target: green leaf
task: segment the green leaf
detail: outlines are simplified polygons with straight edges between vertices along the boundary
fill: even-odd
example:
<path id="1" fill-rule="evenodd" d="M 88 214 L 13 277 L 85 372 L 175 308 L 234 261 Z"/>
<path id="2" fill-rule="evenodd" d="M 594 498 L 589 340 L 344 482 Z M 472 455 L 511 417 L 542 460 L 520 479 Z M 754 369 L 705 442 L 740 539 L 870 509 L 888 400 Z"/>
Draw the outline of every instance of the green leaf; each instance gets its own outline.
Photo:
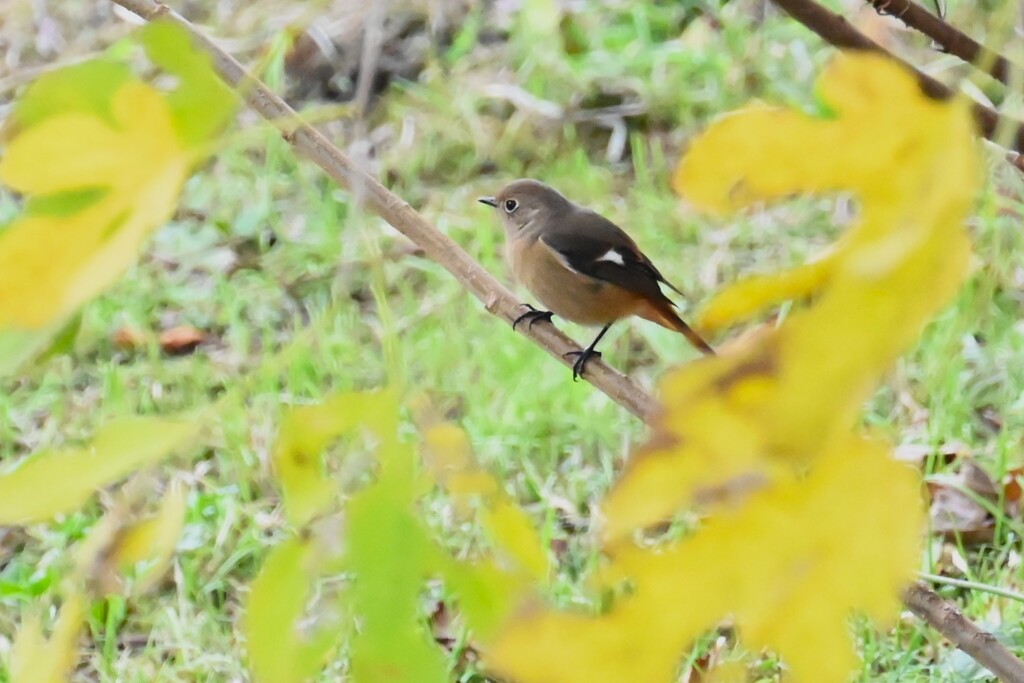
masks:
<path id="1" fill-rule="evenodd" d="M 41 216 L 69 217 L 86 209 L 104 197 L 108 192 L 107 188 L 97 187 L 95 188 L 84 188 L 58 192 L 30 197 L 27 203 L 25 211 L 26 215 Z"/>
<path id="2" fill-rule="evenodd" d="M 16 329 L 0 330 L 0 378 L 6 378 L 12 376 L 21 366 L 30 361 L 46 350 L 51 339 L 61 329 L 62 323 L 58 322 L 41 329 L 28 330 Z"/>
<path id="3" fill-rule="evenodd" d="M 252 583 L 246 607 L 243 627 L 247 642 L 248 662 L 255 679 L 261 683 L 300 683 L 317 674 L 323 666 L 326 654 L 342 634 L 336 629 L 319 627 L 311 634 L 302 632 L 297 623 L 303 615 L 312 593 L 319 563 L 317 549 L 310 538 L 291 538 L 273 549 L 264 563 L 259 575 Z"/>
<path id="4" fill-rule="evenodd" d="M 116 419 L 106 424 L 95 436 L 91 443 L 83 447 L 42 451 L 25 458 L 12 469 L 0 475 L 0 525 L 25 524 L 44 520 L 78 509 L 100 488 L 122 478 L 131 472 L 165 458 L 196 434 L 199 424 L 195 419 L 182 419 L 130 417 Z"/>
<path id="5" fill-rule="evenodd" d="M 167 96 L 178 133 L 185 144 L 191 145 L 207 141 L 225 125 L 233 114 L 237 101 L 235 94 L 214 72 L 209 54 L 194 44 L 194 40 L 184 28 L 169 20 L 160 20 L 146 25 L 142 30 L 141 39 L 151 60 L 158 66 L 179 78 L 178 87 Z"/>
<path id="6" fill-rule="evenodd" d="M 353 497 L 348 507 L 348 566 L 355 572 L 356 580 L 351 590 L 353 612 L 361 619 L 360 635 L 352 643 L 351 665 L 354 680 L 364 683 L 386 680 L 392 683 L 443 683 L 449 680 L 445 658 L 430 636 L 420 612 L 420 597 L 425 579 L 432 568 L 432 544 L 414 509 L 411 491 L 398 468 L 382 469 L 378 482 Z M 395 462 L 406 460 L 403 454 L 381 452 L 379 459 Z M 406 446 L 393 441 L 380 449 L 412 451 Z"/>
<path id="7" fill-rule="evenodd" d="M 326 511 L 337 497 L 336 486 L 327 474 L 323 460 L 323 453 L 331 442 L 361 426 L 370 428 L 383 438 L 395 434 L 398 408 L 396 399 L 390 392 L 353 392 L 334 396 L 317 405 L 293 408 L 284 416 L 272 458 L 275 473 L 282 487 L 286 516 L 292 525 L 303 526 Z"/>
<path id="8" fill-rule="evenodd" d="M 91 113 L 112 124 L 114 121 L 110 106 L 114 93 L 133 77 L 129 67 L 125 64 L 107 60 L 94 60 L 74 65 L 44 74 L 27 88 L 15 107 L 14 116 L 18 126 L 24 130 L 34 126 L 51 116 L 59 114 L 64 115 L 75 112 Z"/>
<path id="9" fill-rule="evenodd" d="M 41 364 L 52 358 L 72 352 L 82 324 L 82 316 L 80 312 L 75 314 L 66 322 L 62 326 L 47 346 L 35 359 L 36 364 Z"/>

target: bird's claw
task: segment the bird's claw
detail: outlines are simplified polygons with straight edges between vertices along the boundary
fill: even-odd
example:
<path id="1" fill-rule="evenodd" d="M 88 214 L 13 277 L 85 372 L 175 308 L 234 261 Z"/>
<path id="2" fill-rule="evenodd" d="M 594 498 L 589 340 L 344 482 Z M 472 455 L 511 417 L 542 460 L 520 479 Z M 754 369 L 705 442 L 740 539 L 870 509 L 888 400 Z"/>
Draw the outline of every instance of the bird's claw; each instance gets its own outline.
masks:
<path id="1" fill-rule="evenodd" d="M 573 365 L 573 381 L 577 381 L 583 374 L 585 365 L 590 358 L 595 357 L 601 358 L 602 353 L 591 349 L 584 349 L 586 350 L 571 351 L 564 354 L 565 357 L 577 356 L 576 360 Z"/>
<path id="2" fill-rule="evenodd" d="M 540 320 L 551 321 L 554 314 L 550 311 L 542 311 L 535 308 L 529 304 L 522 304 L 529 309 L 529 310 L 516 318 L 513 322 L 512 328 L 515 330 L 518 324 L 524 320 L 528 320 L 528 329 L 532 328 L 533 324 Z"/>

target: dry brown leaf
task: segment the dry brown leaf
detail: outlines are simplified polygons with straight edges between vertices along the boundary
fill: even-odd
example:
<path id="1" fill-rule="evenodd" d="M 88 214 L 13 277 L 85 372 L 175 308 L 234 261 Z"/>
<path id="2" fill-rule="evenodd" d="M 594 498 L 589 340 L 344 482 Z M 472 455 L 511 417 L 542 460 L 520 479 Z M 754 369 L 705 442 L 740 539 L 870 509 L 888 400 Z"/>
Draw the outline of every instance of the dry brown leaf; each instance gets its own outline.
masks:
<path id="1" fill-rule="evenodd" d="M 1003 501 L 1005 509 L 1008 515 L 1014 518 L 1019 518 L 1021 515 L 1022 501 L 1022 494 L 1024 494 L 1024 487 L 1022 487 L 1022 481 L 1024 481 L 1024 467 L 1016 467 L 1006 472 L 1003 477 L 1002 481 Z"/>
<path id="2" fill-rule="evenodd" d="M 1000 496 L 992 479 L 981 467 L 970 461 L 966 461 L 956 475 L 938 475 L 929 479 L 928 486 L 931 500 L 929 511 L 932 530 L 943 535 L 946 539 L 970 545 L 989 543 L 993 538 L 995 525 L 993 517 L 977 498 L 995 502 Z"/>
<path id="3" fill-rule="evenodd" d="M 146 344 L 146 337 L 140 329 L 127 325 L 123 325 L 116 330 L 112 336 L 112 341 L 117 348 L 123 351 L 134 351 Z"/>
<path id="4" fill-rule="evenodd" d="M 204 333 L 189 325 L 180 325 L 161 332 L 159 339 L 159 343 L 162 350 L 166 353 L 173 356 L 190 354 L 206 339 Z"/>

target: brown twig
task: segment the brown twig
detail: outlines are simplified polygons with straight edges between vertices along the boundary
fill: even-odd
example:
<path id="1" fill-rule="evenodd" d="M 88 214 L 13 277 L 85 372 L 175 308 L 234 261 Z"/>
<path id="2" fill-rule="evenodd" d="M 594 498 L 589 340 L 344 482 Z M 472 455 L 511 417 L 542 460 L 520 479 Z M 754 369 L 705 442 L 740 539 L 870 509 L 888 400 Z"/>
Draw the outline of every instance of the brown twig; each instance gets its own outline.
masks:
<path id="1" fill-rule="evenodd" d="M 963 651 L 998 677 L 1001 681 L 1016 683 L 1024 682 L 1024 663 L 1015 656 L 990 633 L 982 630 L 964 616 L 957 607 L 920 583 L 915 583 L 906 590 L 903 595 L 904 604 L 916 615 L 928 623 Z"/>
<path id="2" fill-rule="evenodd" d="M 781 9 L 829 43 L 839 48 L 867 50 L 883 54 L 902 64 L 915 74 L 924 92 L 933 97 L 940 98 L 952 97 L 954 93 L 952 89 L 939 81 L 921 72 L 908 63 L 893 55 L 852 26 L 844 17 L 811 0 L 771 0 Z M 1008 138 L 1011 150 L 1024 153 L 1024 123 L 1000 116 L 995 110 L 976 102 L 972 104 L 975 119 L 984 137 L 996 143 Z"/>
<path id="3" fill-rule="evenodd" d="M 302 121 L 295 111 L 261 82 L 247 73 L 241 64 L 166 5 L 150 0 L 115 0 L 118 4 L 147 20 L 166 18 L 185 28 L 200 47 L 210 55 L 214 67 L 226 82 L 239 88 L 250 107 L 267 119 L 280 125 L 287 131 L 282 134 L 299 153 L 312 160 L 337 182 L 350 190 L 358 201 L 362 202 L 423 250 L 427 257 L 439 263 L 483 303 L 488 311 L 510 323 L 524 311 L 518 299 L 456 244 L 404 201 L 384 187 L 379 181 L 357 165 L 312 126 Z M 612 399 L 646 422 L 651 421 L 656 409 L 654 398 L 632 380 L 596 358 L 588 361 L 585 378 Z M 534 341 L 551 355 L 569 366 L 565 353 L 579 350 L 579 346 L 552 325 L 544 323 L 533 326 L 521 325 L 516 330 Z"/>
<path id="4" fill-rule="evenodd" d="M 980 68 L 986 73 L 1004 84 L 1010 85 L 1010 72 L 1018 67 L 995 51 L 987 48 L 934 14 L 910 0 L 864 0 L 875 8 L 879 13 L 892 15 L 909 27 L 917 30 L 930 38 L 946 52 L 955 56 L 967 63 Z"/>
<path id="5" fill-rule="evenodd" d="M 300 123 L 284 136 L 301 153 L 311 159 L 338 182 L 349 188 L 381 216 L 450 272 L 484 303 L 487 310 L 510 322 L 521 312 L 520 304 L 511 293 L 477 264 L 457 245 L 441 233 L 407 204 L 350 161 L 345 155 L 308 124 Z M 915 584 L 905 593 L 904 600 L 909 608 L 982 664 L 1007 681 L 1024 681 L 1024 665 L 997 642 L 993 636 L 982 631 L 964 617 L 955 606 L 923 587 Z M 240 64 L 197 30 L 186 20 L 165 6 L 150 0 L 113 0 L 148 21 L 165 15 L 188 30 L 200 46 L 211 55 L 215 67 L 226 81 L 242 89 L 250 106 L 272 122 L 298 121 L 294 111 L 260 82 L 247 74 Z M 631 380 L 600 362 L 591 361 L 587 367 L 587 378 L 599 389 L 643 420 L 650 421 L 656 410 L 655 400 Z M 564 352 L 578 348 L 569 338 L 550 325 L 539 325 L 533 329 L 523 326 L 522 332 L 555 357 L 565 362 Z"/>

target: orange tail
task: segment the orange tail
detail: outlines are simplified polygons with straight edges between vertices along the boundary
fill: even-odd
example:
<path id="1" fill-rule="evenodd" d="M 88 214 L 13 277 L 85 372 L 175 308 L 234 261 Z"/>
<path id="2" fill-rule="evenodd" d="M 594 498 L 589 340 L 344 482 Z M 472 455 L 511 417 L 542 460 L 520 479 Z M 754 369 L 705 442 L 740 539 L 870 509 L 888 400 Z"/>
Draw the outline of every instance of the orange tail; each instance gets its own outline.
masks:
<path id="1" fill-rule="evenodd" d="M 706 355 L 716 355 L 714 349 L 696 332 L 677 315 L 670 300 L 666 300 L 653 302 L 648 299 L 636 314 L 669 329 L 676 331 L 684 335 L 691 345 Z"/>

